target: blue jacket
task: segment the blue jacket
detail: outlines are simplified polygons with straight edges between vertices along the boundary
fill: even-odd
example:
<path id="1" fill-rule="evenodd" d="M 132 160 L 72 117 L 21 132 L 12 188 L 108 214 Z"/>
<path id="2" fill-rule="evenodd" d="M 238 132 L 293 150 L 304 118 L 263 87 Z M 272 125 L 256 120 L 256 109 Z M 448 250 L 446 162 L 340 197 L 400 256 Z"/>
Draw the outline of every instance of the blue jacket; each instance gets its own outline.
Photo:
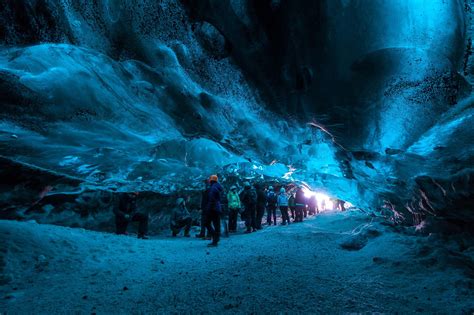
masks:
<path id="1" fill-rule="evenodd" d="M 288 206 L 288 195 L 287 197 L 286 193 L 280 193 L 278 196 L 277 202 L 277 206 Z"/>
<path id="2" fill-rule="evenodd" d="M 223 189 L 221 185 L 217 182 L 213 183 L 209 190 L 208 201 L 208 211 L 214 211 L 220 213 L 222 213 L 221 200 L 221 194 L 223 193 Z"/>

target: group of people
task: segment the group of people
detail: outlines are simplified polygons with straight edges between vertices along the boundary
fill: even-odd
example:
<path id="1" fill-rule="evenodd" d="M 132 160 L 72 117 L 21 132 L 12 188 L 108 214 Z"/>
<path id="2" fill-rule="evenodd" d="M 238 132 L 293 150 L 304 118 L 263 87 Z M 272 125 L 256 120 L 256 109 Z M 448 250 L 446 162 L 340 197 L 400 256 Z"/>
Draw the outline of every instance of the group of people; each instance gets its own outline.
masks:
<path id="1" fill-rule="evenodd" d="M 223 188 L 219 183 L 217 175 L 212 175 L 205 183 L 205 187 L 202 192 L 200 209 L 201 213 L 201 231 L 195 237 L 213 240 L 208 246 L 217 246 L 220 238 L 221 230 L 227 235 L 237 232 L 238 220 L 239 215 L 245 223 L 245 233 L 251 233 L 262 229 L 262 221 L 266 221 L 266 225 L 277 225 L 277 212 L 281 213 L 281 225 L 288 225 L 292 222 L 302 222 L 307 216 L 319 213 L 318 203 L 315 194 L 308 198 L 306 197 L 302 185 L 288 191 L 283 185 L 277 192 L 272 185 L 267 188 L 263 185 L 258 183 L 253 185 L 249 182 L 244 182 L 243 189 L 239 191 L 237 185 L 232 185 L 226 195 Z M 190 222 L 174 225 L 172 221 L 171 228 L 175 236 L 181 228 L 185 227 L 185 236 L 189 236 Z"/>
<path id="2" fill-rule="evenodd" d="M 302 222 L 308 215 L 315 215 L 319 213 L 318 203 L 314 194 L 307 199 L 302 186 L 297 186 L 289 191 L 283 186 L 277 191 L 270 185 L 267 189 L 264 185 L 257 183 L 253 185 L 249 182 L 243 183 L 243 189 L 239 191 L 237 185 L 232 185 L 226 194 L 216 175 L 211 175 L 205 182 L 205 186 L 202 192 L 200 206 L 201 216 L 200 220 L 201 226 L 200 233 L 195 236 L 199 238 L 213 240 L 208 246 L 218 246 L 222 227 L 226 236 L 237 231 L 239 214 L 245 225 L 245 233 L 251 233 L 262 229 L 262 223 L 266 212 L 266 225 L 277 225 L 277 211 L 281 213 L 281 225 L 288 225 L 292 222 Z M 138 238 L 147 238 L 148 216 L 136 212 L 136 200 L 137 194 L 124 194 L 121 199 L 118 209 L 114 210 L 116 217 L 116 229 L 118 234 L 125 234 L 128 222 L 139 221 Z M 170 220 L 170 228 L 175 238 L 184 228 L 184 237 L 190 237 L 190 232 L 193 222 L 193 218 L 186 206 L 185 198 L 178 198 Z M 335 206 L 343 211 L 345 203 L 341 200 L 336 200 Z M 325 207 L 324 202 L 320 206 Z"/>

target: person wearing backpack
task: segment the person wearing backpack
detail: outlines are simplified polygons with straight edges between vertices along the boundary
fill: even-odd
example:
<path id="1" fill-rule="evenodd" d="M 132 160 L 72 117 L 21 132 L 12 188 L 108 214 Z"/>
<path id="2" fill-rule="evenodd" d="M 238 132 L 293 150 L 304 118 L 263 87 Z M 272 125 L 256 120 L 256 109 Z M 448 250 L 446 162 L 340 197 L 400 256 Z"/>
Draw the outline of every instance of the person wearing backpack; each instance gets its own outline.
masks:
<path id="1" fill-rule="evenodd" d="M 237 188 L 234 184 L 233 186 L 231 186 L 230 190 L 227 195 L 228 204 L 229 212 L 229 232 L 234 234 L 237 230 L 237 219 L 239 211 L 241 208 L 241 202 L 239 196 L 237 192 Z"/>
<path id="2" fill-rule="evenodd" d="M 277 201 L 277 205 L 280 210 L 282 218 L 282 225 L 290 224 L 290 221 L 288 213 L 288 196 L 286 195 L 286 191 L 283 187 L 280 189 L 280 193 L 278 196 Z"/>
<path id="3" fill-rule="evenodd" d="M 267 210 L 267 223 L 268 225 L 272 225 L 272 219 L 273 217 L 273 222 L 275 226 L 277 224 L 276 219 L 277 200 L 277 196 L 272 186 L 269 187 L 269 191 L 267 194 L 267 206 L 266 204 Z"/>
<path id="4" fill-rule="evenodd" d="M 303 190 L 302 187 L 298 187 L 296 192 L 295 199 L 295 211 L 296 213 L 294 222 L 303 222 L 304 212 L 306 209 L 306 198 Z"/>
<path id="5" fill-rule="evenodd" d="M 257 195 L 256 191 L 249 182 L 244 182 L 244 189 L 241 194 L 240 199 L 245 209 L 244 213 L 246 229 L 245 233 L 249 233 L 257 231 L 256 224 L 256 213 Z"/>

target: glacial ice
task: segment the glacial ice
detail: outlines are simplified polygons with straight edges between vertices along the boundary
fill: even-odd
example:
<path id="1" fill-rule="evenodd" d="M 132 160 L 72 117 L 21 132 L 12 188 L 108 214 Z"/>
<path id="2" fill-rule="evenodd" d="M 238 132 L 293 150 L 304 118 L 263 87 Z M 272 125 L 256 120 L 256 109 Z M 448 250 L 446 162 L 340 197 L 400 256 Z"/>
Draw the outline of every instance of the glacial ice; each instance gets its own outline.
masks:
<path id="1" fill-rule="evenodd" d="M 49 0 L 42 4 L 25 1 L 7 5 L 1 13 L 1 22 L 7 26 L 0 54 L 0 87 L 2 94 L 2 109 L 0 115 L 0 148 L 7 167 L 13 163 L 80 182 L 72 186 L 59 184 L 49 193 L 58 195 L 73 191 L 140 191 L 169 196 L 184 190 L 194 192 L 209 173 L 271 181 L 303 181 L 313 188 L 348 201 L 366 211 L 385 215 L 409 223 L 415 223 L 426 216 L 451 207 L 458 208 L 460 218 L 472 217 L 467 201 L 471 195 L 472 134 L 471 63 L 468 46 L 471 14 L 460 1 L 397 1 L 371 2 L 337 1 L 308 4 L 307 9 L 289 1 L 253 3 L 246 1 L 213 2 L 209 1 L 139 1 L 103 2 L 99 4 Z M 24 216 L 35 200 L 27 199 L 8 204 Z M 424 199 L 438 200 L 440 195 L 451 195 L 439 209 L 429 209 Z M 49 184 L 40 179 L 27 195 L 36 196 Z M 437 183 L 435 191 L 425 191 L 430 180 Z M 12 198 L 9 191 L 3 191 L 4 200 Z M 25 18 L 16 15 L 22 7 Z"/>

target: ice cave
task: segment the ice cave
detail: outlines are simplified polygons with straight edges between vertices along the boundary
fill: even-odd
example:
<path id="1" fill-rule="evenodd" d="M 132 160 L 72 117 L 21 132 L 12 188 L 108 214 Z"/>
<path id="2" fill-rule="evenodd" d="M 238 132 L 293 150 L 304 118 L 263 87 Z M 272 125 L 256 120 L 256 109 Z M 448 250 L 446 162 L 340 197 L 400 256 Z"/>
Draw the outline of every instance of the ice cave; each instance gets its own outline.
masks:
<path id="1" fill-rule="evenodd" d="M 474 105 L 473 0 L 2 0 L 0 6 L 0 314 L 425 314 L 474 314 Z"/>

